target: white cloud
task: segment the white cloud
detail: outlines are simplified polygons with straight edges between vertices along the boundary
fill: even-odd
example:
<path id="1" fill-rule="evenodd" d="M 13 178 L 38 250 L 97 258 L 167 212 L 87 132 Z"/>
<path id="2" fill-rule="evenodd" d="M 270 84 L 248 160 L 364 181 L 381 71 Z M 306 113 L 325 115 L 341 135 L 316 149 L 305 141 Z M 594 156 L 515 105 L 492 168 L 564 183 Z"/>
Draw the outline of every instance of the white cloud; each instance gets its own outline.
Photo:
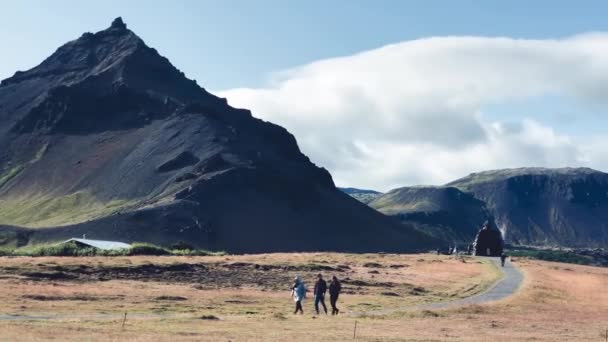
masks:
<path id="1" fill-rule="evenodd" d="M 395 44 L 345 57 L 323 60 L 282 72 L 268 87 L 259 89 L 241 88 L 218 92 L 234 106 L 252 109 L 254 115 L 284 126 L 296 136 L 302 149 L 313 161 L 329 169 L 338 184 L 387 190 L 392 187 L 422 183 L 443 183 L 479 170 L 525 166 L 608 165 L 606 160 L 594 164 L 594 156 L 600 155 L 592 145 L 608 145 L 607 140 L 600 137 L 583 141 L 565 132 L 556 132 L 546 122 L 542 124 L 533 117 L 518 122 L 506 117 L 491 122 L 483 113 L 485 105 L 508 105 L 512 101 L 542 96 L 564 96 L 580 101 L 581 105 L 608 106 L 608 34 L 596 33 L 577 36 L 559 40 L 525 40 L 505 38 L 459 37 L 429 38 Z"/>

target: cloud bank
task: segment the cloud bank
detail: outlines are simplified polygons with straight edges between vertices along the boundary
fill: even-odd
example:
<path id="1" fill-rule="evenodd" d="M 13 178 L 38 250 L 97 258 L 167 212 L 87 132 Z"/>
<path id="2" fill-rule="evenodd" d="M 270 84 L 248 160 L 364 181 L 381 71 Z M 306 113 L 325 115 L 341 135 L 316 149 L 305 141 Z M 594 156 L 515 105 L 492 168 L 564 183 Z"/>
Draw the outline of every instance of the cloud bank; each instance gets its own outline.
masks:
<path id="1" fill-rule="evenodd" d="M 288 70 L 278 72 L 268 86 L 261 88 L 240 88 L 217 92 L 233 106 L 251 109 L 255 116 L 284 126 L 295 135 L 302 150 L 316 163 L 329 169 L 337 184 L 383 190 L 412 184 L 442 184 L 473 172 L 489 169 L 529 166 L 588 166 L 603 168 L 608 165 L 608 158 L 602 153 L 608 145 L 608 138 L 600 135 L 582 137 L 573 130 L 555 128 L 559 123 L 559 114 L 550 120 L 540 120 L 532 113 L 526 116 L 492 115 L 488 108 L 510 108 L 510 104 L 536 98 L 566 97 L 584 108 L 594 108 L 593 113 L 601 112 L 608 104 L 608 34 L 593 33 L 556 40 L 529 40 L 505 38 L 467 37 L 442 37 L 421 39 L 394 44 L 350 56 L 322 60 Z M 560 110 L 547 102 L 547 110 Z"/>

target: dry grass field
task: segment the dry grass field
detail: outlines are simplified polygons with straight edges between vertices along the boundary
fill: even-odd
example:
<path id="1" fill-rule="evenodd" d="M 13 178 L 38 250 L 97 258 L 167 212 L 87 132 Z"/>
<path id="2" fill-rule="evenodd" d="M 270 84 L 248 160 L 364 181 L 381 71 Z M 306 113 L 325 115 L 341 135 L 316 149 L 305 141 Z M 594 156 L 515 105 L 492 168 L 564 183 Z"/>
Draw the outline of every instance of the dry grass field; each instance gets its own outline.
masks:
<path id="1" fill-rule="evenodd" d="M 608 269 L 526 260 L 514 261 L 526 274 L 525 283 L 519 293 L 501 302 L 441 310 L 416 310 L 415 305 L 465 297 L 485 290 L 500 277 L 500 273 L 488 260 L 424 254 L 419 255 L 307 253 L 200 257 L 178 257 L 0 258 L 0 299 L 2 303 L 0 326 L 0 340 L 11 341 L 55 340 L 60 341 L 172 341 L 181 340 L 202 341 L 279 341 L 352 340 L 356 322 L 356 340 L 368 341 L 603 341 L 608 324 Z M 316 273 L 322 273 L 328 278 L 334 274 L 343 280 L 344 292 L 339 303 L 342 313 L 338 316 L 313 315 L 312 299 L 305 301 L 305 315 L 294 316 L 289 288 L 294 275 L 301 275 L 312 289 Z M 369 315 L 365 313 L 413 305 L 411 310 L 383 315 Z M 23 320 L 7 315 L 40 316 L 38 320 Z M 125 311 L 128 316 L 122 328 Z"/>

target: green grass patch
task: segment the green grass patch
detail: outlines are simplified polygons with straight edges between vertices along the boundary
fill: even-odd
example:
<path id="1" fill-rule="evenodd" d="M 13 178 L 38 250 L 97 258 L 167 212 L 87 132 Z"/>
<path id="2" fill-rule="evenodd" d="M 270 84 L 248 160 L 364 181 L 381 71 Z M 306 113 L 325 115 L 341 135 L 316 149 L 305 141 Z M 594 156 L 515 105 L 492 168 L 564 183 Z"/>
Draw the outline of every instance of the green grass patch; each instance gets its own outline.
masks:
<path id="1" fill-rule="evenodd" d="M 32 257 L 53 256 L 69 256 L 73 257 L 86 256 L 126 256 L 145 255 L 162 256 L 166 255 L 187 256 L 219 256 L 227 254 L 222 251 L 215 252 L 195 249 L 191 250 L 173 250 L 149 243 L 133 243 L 130 248 L 104 250 L 91 247 L 82 247 L 72 241 L 67 243 L 43 244 L 22 247 L 14 249 L 5 248 L 0 250 L 0 256 L 28 256 Z"/>
<path id="2" fill-rule="evenodd" d="M 184 250 L 174 249 L 169 251 L 171 255 L 182 256 L 223 256 L 227 254 L 225 251 L 211 251 L 198 249 L 190 250 Z"/>
<path id="3" fill-rule="evenodd" d="M 405 203 L 401 200 L 399 194 L 392 196 L 388 195 L 385 195 L 381 198 L 374 201 L 372 207 L 378 210 L 387 215 L 396 215 L 404 213 L 419 212 L 423 212 L 428 211 L 430 212 L 438 210 L 439 208 L 437 204 L 427 200 L 419 200 L 415 202 Z"/>
<path id="4" fill-rule="evenodd" d="M 68 243 L 49 244 L 30 246 L 18 248 L 12 251 L 12 255 L 19 256 L 31 256 L 35 257 L 46 256 L 92 256 L 96 255 L 96 248 L 83 248 L 78 246 L 73 242 Z"/>
<path id="5" fill-rule="evenodd" d="M 557 262 L 577 264 L 586 265 L 593 264 L 593 260 L 590 258 L 576 254 L 575 252 L 570 251 L 548 250 L 522 249 L 516 249 L 507 251 L 509 256 L 518 257 L 526 257 L 540 260 Z"/>
<path id="6" fill-rule="evenodd" d="M 45 195 L 32 197 L 28 197 L 23 199 L 8 199 L 2 202 L 2 209 L 0 212 L 0 224 L 28 227 L 34 228 L 48 226 L 60 226 L 78 223 L 104 216 L 120 210 L 133 204 L 133 201 L 121 200 L 113 200 L 105 202 L 96 198 L 86 191 L 80 191 L 64 196 L 56 196 Z"/>
<path id="7" fill-rule="evenodd" d="M 163 255 L 170 255 L 171 253 L 169 250 L 159 246 L 147 243 L 134 243 L 128 250 L 128 255 L 154 255 L 158 256 Z"/>
<path id="8" fill-rule="evenodd" d="M 0 176 L 0 188 L 10 181 L 12 179 L 18 175 L 24 168 L 24 167 L 20 165 L 14 167 L 10 169 L 6 172 L 1 175 Z"/>
<path id="9" fill-rule="evenodd" d="M 0 188 L 10 181 L 10 180 L 14 178 L 25 169 L 25 165 L 17 165 L 6 172 L 0 175 Z M 39 151 L 36 154 L 33 160 L 32 160 L 25 164 L 27 165 L 34 163 L 42 158 L 48 147 L 48 143 L 43 145 Z"/>

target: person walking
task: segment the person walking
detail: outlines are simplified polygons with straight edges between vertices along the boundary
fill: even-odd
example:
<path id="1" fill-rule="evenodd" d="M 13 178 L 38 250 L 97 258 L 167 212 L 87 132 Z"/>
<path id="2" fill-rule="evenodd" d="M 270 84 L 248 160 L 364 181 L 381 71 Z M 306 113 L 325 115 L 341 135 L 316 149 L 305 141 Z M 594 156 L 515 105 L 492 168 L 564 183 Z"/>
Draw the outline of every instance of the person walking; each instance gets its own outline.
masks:
<path id="1" fill-rule="evenodd" d="M 316 283 L 315 284 L 314 290 L 315 302 L 314 301 L 315 309 L 316 313 L 319 314 L 319 303 L 321 303 L 323 307 L 325 314 L 327 314 L 327 308 L 325 302 L 325 295 L 327 291 L 327 284 L 325 280 L 323 278 L 321 274 L 318 274 L 318 279 Z"/>
<path id="2" fill-rule="evenodd" d="M 294 280 L 294 284 L 292 287 L 291 295 L 295 303 L 295 309 L 294 314 L 298 313 L 303 314 L 303 309 L 302 302 L 305 298 L 306 294 L 306 288 L 304 283 L 299 276 L 296 276 Z"/>
<path id="3" fill-rule="evenodd" d="M 338 314 L 340 310 L 336 306 L 339 295 L 341 291 L 341 284 L 339 280 L 338 280 L 336 276 L 333 276 L 329 286 L 330 302 L 331 308 L 332 306 L 332 315 L 336 315 Z"/>
<path id="4" fill-rule="evenodd" d="M 506 258 L 507 260 L 507 255 L 504 253 L 502 253 L 500 257 L 501 261 L 502 268 L 503 267 L 505 266 Z"/>

